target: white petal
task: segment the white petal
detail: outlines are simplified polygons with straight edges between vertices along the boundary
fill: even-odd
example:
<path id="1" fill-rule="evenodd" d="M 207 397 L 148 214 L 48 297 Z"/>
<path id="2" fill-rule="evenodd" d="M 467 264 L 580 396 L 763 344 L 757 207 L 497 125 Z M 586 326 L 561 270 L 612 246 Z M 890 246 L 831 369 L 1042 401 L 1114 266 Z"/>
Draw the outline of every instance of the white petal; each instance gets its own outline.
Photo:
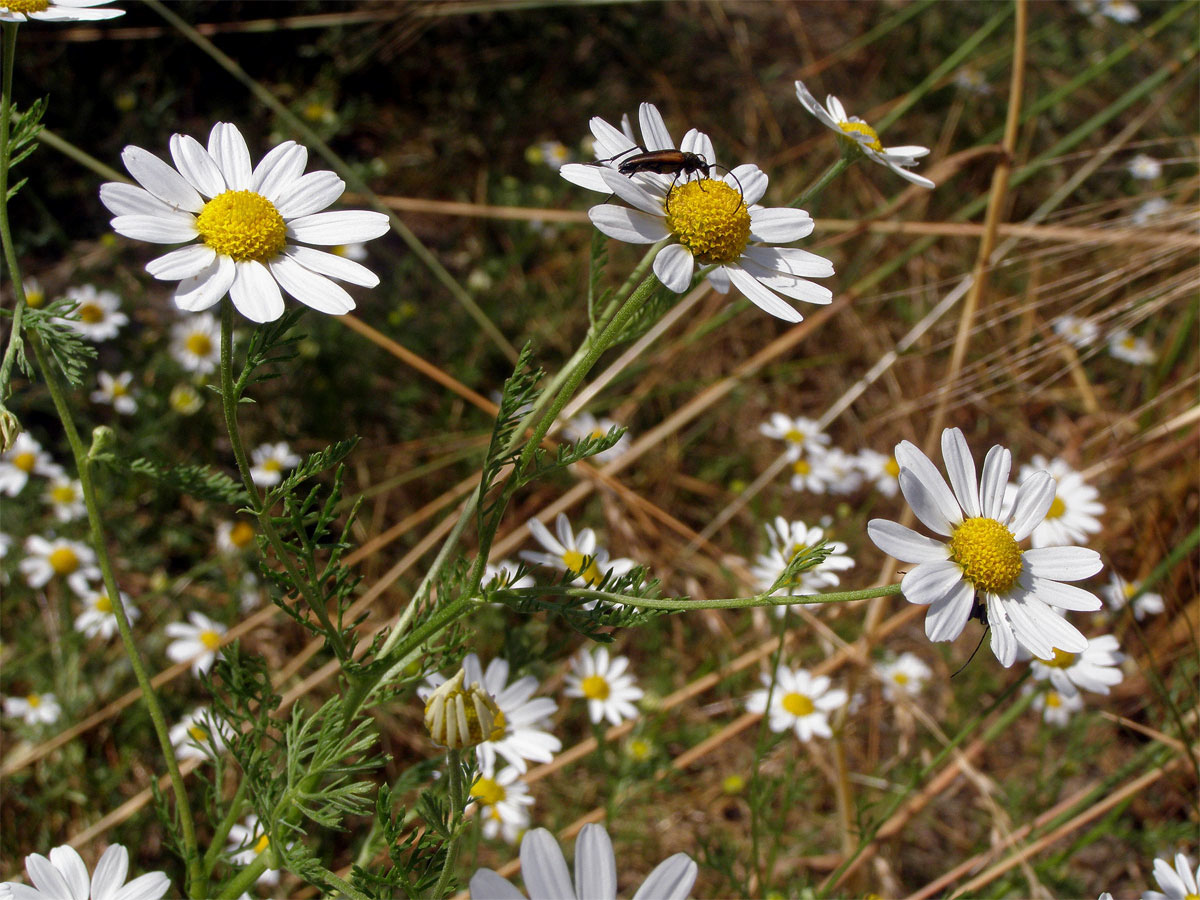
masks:
<path id="1" fill-rule="evenodd" d="M 595 824 L 584 825 L 577 838 L 575 849 L 575 896 L 580 900 L 611 900 L 616 897 L 617 881 L 615 858 L 610 838 L 602 826 Z"/>
<path id="2" fill-rule="evenodd" d="M 766 287 L 795 299 L 820 305 L 824 305 L 832 302 L 832 293 L 828 288 L 789 274 L 782 273 L 765 268 L 746 255 L 740 261 L 740 267 Z"/>
<path id="3" fill-rule="evenodd" d="M 176 166 L 185 179 L 203 196 L 211 198 L 228 190 L 226 182 L 214 160 L 200 143 L 188 135 L 175 134 L 170 137 L 169 145 L 171 154 Z"/>
<path id="4" fill-rule="evenodd" d="M 969 619 L 974 603 L 974 590 L 970 584 L 964 581 L 959 586 L 931 605 L 925 620 L 925 632 L 931 641 L 946 641 L 953 640 L 959 636 Z"/>
<path id="5" fill-rule="evenodd" d="M 598 160 L 610 160 L 617 161 L 617 157 L 624 155 L 640 147 L 623 132 L 599 117 L 594 117 L 589 121 L 589 126 L 595 140 L 595 148 Z"/>
<path id="6" fill-rule="evenodd" d="M 1019 583 L 1039 599 L 1058 608 L 1075 611 L 1094 611 L 1100 609 L 1102 604 L 1099 598 L 1093 594 L 1076 586 L 1034 576 L 1028 576 L 1023 573 Z"/>
<path id="7" fill-rule="evenodd" d="M 802 278 L 826 277 L 834 275 L 834 268 L 830 260 L 813 253 L 797 248 L 758 246 L 748 246 L 742 257 L 750 259 L 759 265 L 776 272 Z"/>
<path id="8" fill-rule="evenodd" d="M 806 237 L 813 232 L 815 224 L 811 217 L 803 210 L 787 208 L 766 208 L 758 207 L 750 212 L 752 239 L 772 243 L 786 243 Z"/>
<path id="9" fill-rule="evenodd" d="M 288 235 L 302 242 L 325 245 L 338 245 L 363 242 L 380 236 L 390 229 L 390 221 L 385 214 L 368 211 L 338 211 L 318 213 L 292 220 L 288 224 Z"/>
<path id="10" fill-rule="evenodd" d="M 230 190 L 249 190 L 251 185 L 251 162 L 248 148 L 242 135 L 234 124 L 217 122 L 211 130 L 207 149 L 219 168 Z"/>
<path id="11" fill-rule="evenodd" d="M 657 278 L 670 290 L 676 293 L 682 293 L 690 287 L 694 269 L 694 260 L 690 250 L 678 244 L 670 244 L 659 251 L 653 262 L 653 271 Z"/>
<path id="12" fill-rule="evenodd" d="M 128 852 L 125 847 L 119 844 L 113 844 L 103 854 L 97 864 L 91 880 L 91 900 L 111 900 L 125 882 L 128 871 Z"/>
<path id="13" fill-rule="evenodd" d="M 731 285 L 727 271 L 722 266 L 711 270 L 706 277 L 708 281 L 715 290 L 723 295 L 729 292 Z"/>
<path id="14" fill-rule="evenodd" d="M 913 511 L 920 521 L 932 530 L 945 536 L 950 536 L 955 526 L 961 522 L 961 513 L 952 519 L 939 501 L 946 501 L 940 491 L 930 491 L 926 484 L 911 469 L 901 468 L 898 479 L 902 493 Z M 941 490 L 949 494 L 943 482 Z"/>
<path id="15" fill-rule="evenodd" d="M 662 197 L 653 194 L 637 183 L 611 169 L 605 168 L 599 170 L 602 178 L 610 190 L 624 201 L 646 213 L 659 216 L 664 216 L 664 201 Z"/>
<path id="16" fill-rule="evenodd" d="M 715 151 L 711 140 L 708 135 L 693 128 L 686 133 L 680 144 L 680 150 L 698 155 L 704 159 L 710 166 L 717 162 Z"/>
<path id="17" fill-rule="evenodd" d="M 991 632 L 990 645 L 993 653 L 1001 664 L 1007 668 L 1011 666 L 1017 657 L 1018 644 L 1011 625 L 1005 615 L 998 599 L 990 595 L 987 599 L 987 615 L 989 627 Z"/>
<path id="18" fill-rule="evenodd" d="M 236 309 L 244 316 L 254 322 L 261 323 L 275 320 L 283 313 L 284 305 L 279 286 L 265 265 L 254 261 L 235 262 L 236 275 L 228 291 Z"/>
<path id="19" fill-rule="evenodd" d="M 274 148 L 265 155 L 254 169 L 251 176 L 251 189 L 263 196 L 278 208 L 280 201 L 281 192 L 286 191 L 292 183 L 301 177 L 308 158 L 307 148 L 292 141 L 285 141 Z"/>
<path id="20" fill-rule="evenodd" d="M 133 215 L 147 215 L 156 216 L 165 214 L 169 215 L 174 212 L 173 208 L 140 187 L 119 182 L 110 182 L 102 185 L 99 193 L 101 201 L 106 208 L 116 216 Z"/>
<path id="21" fill-rule="evenodd" d="M 198 235 L 196 229 L 194 216 L 184 212 L 170 212 L 151 215 L 120 215 L 111 220 L 110 225 L 118 233 L 124 236 L 153 243 L 181 243 L 195 239 Z"/>
<path id="22" fill-rule="evenodd" d="M 1011 468 L 1011 452 L 999 445 L 994 445 L 985 457 L 980 487 L 980 499 L 981 515 L 1001 521 L 1003 502 Z"/>
<path id="23" fill-rule="evenodd" d="M 1008 526 L 1017 541 L 1025 539 L 1037 526 L 1043 522 L 1056 494 L 1056 482 L 1049 472 L 1037 471 L 1020 484 Z"/>
<path id="24" fill-rule="evenodd" d="M 743 164 L 735 167 L 723 176 L 726 183 L 742 192 L 743 201 L 748 208 L 759 202 L 764 195 L 768 184 L 768 179 L 765 173 L 757 166 L 753 164 Z"/>
<path id="25" fill-rule="evenodd" d="M 965 515 L 972 518 L 981 516 L 975 466 L 966 440 L 959 428 L 948 428 L 943 431 L 941 440 L 943 456 L 953 491 Z"/>
<path id="26" fill-rule="evenodd" d="M 1056 613 L 1045 603 L 1028 594 L 1018 599 L 1004 599 L 1002 603 L 1012 625 L 1018 641 L 1040 658 L 1052 658 L 1055 647 L 1075 654 L 1087 648 L 1087 639 L 1064 618 Z"/>
<path id="27" fill-rule="evenodd" d="M 644 102 L 639 105 L 639 121 L 644 148 L 650 152 L 667 149 L 675 149 L 675 146 L 666 127 L 663 119 L 657 108 L 652 103 Z"/>
<path id="28" fill-rule="evenodd" d="M 902 471 L 906 469 L 920 482 L 932 503 L 947 523 L 958 525 L 962 520 L 961 508 L 947 484 L 929 458 L 914 445 L 907 441 L 902 441 L 895 447 L 895 457 Z M 949 535 L 951 531 L 945 530 L 938 533 Z M 933 526 L 926 520 L 927 525 Z"/>
<path id="29" fill-rule="evenodd" d="M 525 900 L 524 895 L 507 880 L 499 875 L 491 869 L 481 868 L 470 878 L 469 887 L 471 900 Z"/>
<path id="30" fill-rule="evenodd" d="M 55 851 L 70 851 L 78 859 L 78 853 L 67 845 L 50 850 L 54 862 L 39 854 L 31 854 L 26 857 L 25 864 L 26 872 L 38 891 L 32 895 L 41 898 L 54 898 L 64 900 L 88 900 L 89 886 L 86 868 L 80 858 L 77 866 L 64 853 Z"/>
<path id="31" fill-rule="evenodd" d="M 904 145 L 900 146 L 885 148 L 884 153 L 890 156 L 903 156 L 912 159 L 916 159 L 928 155 L 930 151 L 930 148 L 914 145 Z"/>
<path id="32" fill-rule="evenodd" d="M 209 308 L 227 294 L 236 274 L 235 264 L 231 258 L 226 256 L 217 256 L 213 263 L 204 271 L 181 281 L 174 292 L 174 300 L 178 308 L 188 311 L 199 311 Z"/>
<path id="33" fill-rule="evenodd" d="M 289 181 L 278 190 L 278 200 L 274 202 L 278 211 L 287 221 L 316 213 L 324 209 L 338 199 L 345 190 L 345 183 L 333 171 L 319 170 Z"/>
<path id="34" fill-rule="evenodd" d="M 608 186 L 602 177 L 598 165 L 573 163 L 564 165 L 559 170 L 559 175 L 569 182 L 587 189 L 603 193 L 610 193 Z"/>
<path id="35" fill-rule="evenodd" d="M 904 596 L 908 601 L 920 605 L 928 605 L 940 600 L 953 590 L 957 591 L 957 585 L 964 581 L 961 568 L 949 559 L 920 563 L 904 576 L 901 583 L 901 589 Z"/>
<path id="36" fill-rule="evenodd" d="M 119 893 L 115 894 L 113 900 L 161 900 L 167 894 L 171 887 L 169 879 L 163 872 L 146 873 L 134 879 L 124 886 Z M 94 894 L 92 900 L 98 900 Z"/>
<path id="37" fill-rule="evenodd" d="M 316 311 L 334 315 L 341 315 L 355 308 L 355 302 L 345 290 L 329 279 L 306 268 L 287 256 L 281 255 L 269 263 L 270 273 L 282 288 L 295 298 Z"/>
<path id="38" fill-rule="evenodd" d="M 1023 564 L 1032 575 L 1059 581 L 1075 581 L 1090 577 L 1098 573 L 1103 567 L 1099 553 L 1091 549 L 1079 547 L 1048 547 L 1025 551 L 1022 555 Z"/>
<path id="39" fill-rule="evenodd" d="M 573 888 L 564 857 L 552 835 L 545 828 L 536 828 L 526 833 L 520 848 L 523 878 L 531 900 L 562 900 L 573 896 Z"/>
<path id="40" fill-rule="evenodd" d="M 301 265 L 315 272 L 350 283 L 370 287 L 379 285 L 379 277 L 364 266 L 345 257 L 308 247 L 289 244 L 284 251 L 284 255 L 293 259 Z"/>
<path id="41" fill-rule="evenodd" d="M 907 169 L 893 163 L 885 162 L 885 165 L 894 172 L 911 183 L 927 189 L 932 189 L 936 187 L 934 182 Z"/>
<path id="42" fill-rule="evenodd" d="M 630 243 L 648 244 L 655 243 L 670 235 L 661 216 L 652 216 L 637 210 L 611 205 L 601 205 L 590 208 L 588 215 L 594 226 L 608 237 Z"/>
<path id="43" fill-rule="evenodd" d="M 910 563 L 922 563 L 948 559 L 949 551 L 944 543 L 920 534 L 898 523 L 881 519 L 871 519 L 867 527 L 868 533 L 872 541 L 884 552 L 902 561 Z"/>
<path id="44" fill-rule="evenodd" d="M 146 271 L 158 280 L 177 281 L 197 275 L 212 264 L 216 257 L 216 252 L 206 245 L 197 243 L 170 252 L 147 263 Z"/>
<path id="45" fill-rule="evenodd" d="M 195 213 L 200 211 L 204 203 L 199 193 L 179 172 L 150 152 L 139 147 L 130 145 L 123 150 L 122 159 L 128 171 L 147 191 L 174 209 L 180 209 Z"/>
<path id="46" fill-rule="evenodd" d="M 686 853 L 676 853 L 658 865 L 634 895 L 633 900 L 686 900 L 692 889 L 698 873 L 698 866 Z"/>
<path id="47" fill-rule="evenodd" d="M 727 274 L 733 284 L 754 304 L 770 314 L 788 322 L 796 323 L 802 321 L 802 315 L 739 266 L 730 265 L 721 267 Z"/>

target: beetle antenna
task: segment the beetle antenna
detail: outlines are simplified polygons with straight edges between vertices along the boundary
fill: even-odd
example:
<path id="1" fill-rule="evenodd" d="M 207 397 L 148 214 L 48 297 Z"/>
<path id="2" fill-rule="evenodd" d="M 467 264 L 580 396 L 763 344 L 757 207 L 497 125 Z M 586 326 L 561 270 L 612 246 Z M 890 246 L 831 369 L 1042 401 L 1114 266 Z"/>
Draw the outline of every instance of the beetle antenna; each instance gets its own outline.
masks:
<path id="1" fill-rule="evenodd" d="M 743 204 L 745 200 L 745 192 L 740 180 L 732 171 L 732 170 L 727 167 L 714 163 L 713 165 L 718 168 L 725 168 L 726 172 L 732 177 L 733 177 L 738 186 L 739 191 L 742 197 Z"/>
<path id="2" fill-rule="evenodd" d="M 968 659 L 951 677 L 957 677 L 962 671 L 966 669 L 978 652 L 983 643 L 985 637 L 987 636 L 990 625 L 985 625 L 984 630 L 976 647 Z"/>

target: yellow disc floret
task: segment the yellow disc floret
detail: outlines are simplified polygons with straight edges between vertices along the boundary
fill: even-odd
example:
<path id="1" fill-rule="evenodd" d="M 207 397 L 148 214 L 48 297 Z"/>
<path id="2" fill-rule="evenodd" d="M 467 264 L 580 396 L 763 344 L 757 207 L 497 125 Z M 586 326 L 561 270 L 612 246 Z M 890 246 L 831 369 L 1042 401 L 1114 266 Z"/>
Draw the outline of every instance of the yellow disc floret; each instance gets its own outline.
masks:
<path id="1" fill-rule="evenodd" d="M 1060 497 L 1056 495 L 1045 517 L 1047 519 L 1052 519 L 1061 517 L 1064 513 L 1066 508 L 1064 503 Z"/>
<path id="2" fill-rule="evenodd" d="M 666 225 L 684 247 L 690 250 L 697 261 L 706 264 L 725 264 L 733 262 L 741 256 L 749 240 L 751 224 L 750 216 L 741 193 L 721 180 L 702 179 L 678 185 L 669 192 L 666 204 Z"/>
<path id="3" fill-rule="evenodd" d="M 1039 661 L 1046 666 L 1064 669 L 1070 668 L 1076 661 L 1077 655 L 1072 653 L 1066 652 L 1058 648 L 1054 648 L 1054 655 L 1052 659 L 1040 659 Z"/>
<path id="4" fill-rule="evenodd" d="M 106 317 L 106 310 L 102 307 L 96 304 L 90 303 L 83 303 L 77 309 L 81 322 L 88 324 L 97 324 L 104 321 Z"/>
<path id="5" fill-rule="evenodd" d="M 208 357 L 213 351 L 213 342 L 209 335 L 203 332 L 198 331 L 191 334 L 186 338 L 185 345 L 187 351 L 193 355 L 199 357 Z"/>
<path id="6" fill-rule="evenodd" d="M 950 558 L 962 568 L 964 578 L 977 589 L 996 594 L 1005 594 L 1014 586 L 1022 570 L 1022 557 L 1020 548 L 1012 533 L 997 520 L 986 517 L 967 518 L 955 528 L 949 542 Z"/>
<path id="7" fill-rule="evenodd" d="M 801 693 L 792 692 L 786 694 L 781 701 L 782 708 L 792 715 L 798 717 L 803 717 L 812 714 L 815 710 L 815 706 L 811 698 Z"/>
<path id="8" fill-rule="evenodd" d="M 590 675 L 583 679 L 580 686 L 583 695 L 588 699 L 605 700 L 609 697 L 610 691 L 610 687 L 607 681 L 603 676 L 597 675 Z"/>
<path id="9" fill-rule="evenodd" d="M 220 647 L 221 637 L 218 633 L 210 629 L 199 632 L 198 640 L 209 650 L 215 650 Z"/>
<path id="10" fill-rule="evenodd" d="M 206 203 L 196 219 L 196 228 L 203 242 L 219 254 L 231 257 L 235 261 L 256 261 L 262 263 L 272 260 L 282 252 L 286 243 L 286 223 L 274 205 L 264 197 L 251 190 L 225 191 Z"/>
<path id="11" fill-rule="evenodd" d="M 17 468 L 27 473 L 31 473 L 37 462 L 37 455 L 31 452 L 25 452 L 15 455 L 11 460 L 12 464 Z"/>
<path id="12" fill-rule="evenodd" d="M 579 574 L 588 585 L 599 585 L 603 580 L 603 575 L 599 570 L 593 557 L 589 562 L 583 554 L 576 550 L 567 550 L 562 556 L 563 562 L 569 570 Z"/>
<path id="13" fill-rule="evenodd" d="M 68 547 L 58 547 L 48 555 L 47 560 L 56 574 L 61 576 L 70 575 L 78 569 L 80 561 L 75 551 Z"/>
<path id="14" fill-rule="evenodd" d="M 41 12 L 46 11 L 49 7 L 49 0 L 6 0 L 0 4 L 0 9 L 6 9 L 12 12 L 26 14 Z"/>
<path id="15" fill-rule="evenodd" d="M 486 806 L 494 806 L 505 799 L 506 795 L 505 788 L 492 778 L 483 776 L 476 779 L 472 786 L 470 794 L 482 804 Z"/>
<path id="16" fill-rule="evenodd" d="M 870 126 L 863 122 L 841 122 L 839 127 L 848 134 L 859 134 L 868 136 L 871 140 L 865 145 L 876 152 L 883 152 L 883 146 L 876 132 Z"/>

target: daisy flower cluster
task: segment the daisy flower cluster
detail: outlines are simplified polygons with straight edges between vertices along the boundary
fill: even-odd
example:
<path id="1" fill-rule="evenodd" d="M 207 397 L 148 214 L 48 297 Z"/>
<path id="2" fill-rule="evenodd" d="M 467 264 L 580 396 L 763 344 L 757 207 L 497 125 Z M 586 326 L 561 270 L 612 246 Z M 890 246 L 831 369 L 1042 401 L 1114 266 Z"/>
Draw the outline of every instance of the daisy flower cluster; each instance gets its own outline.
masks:
<path id="1" fill-rule="evenodd" d="M 1157 354 L 1146 338 L 1134 336 L 1127 328 L 1119 328 L 1110 332 L 1106 338 L 1109 353 L 1112 357 L 1134 365 L 1148 365 L 1156 360 Z M 1058 317 L 1053 324 L 1053 330 L 1060 338 L 1077 348 L 1083 349 L 1093 345 L 1101 338 L 1101 327 L 1092 320 L 1068 314 Z"/>
<path id="2" fill-rule="evenodd" d="M 807 525 L 802 521 L 789 521 L 783 517 L 779 517 L 765 526 L 768 545 L 767 551 L 757 557 L 751 571 L 757 590 L 765 592 L 773 586 L 796 556 L 806 552 L 827 539 L 825 532 L 821 527 Z M 790 596 L 801 596 L 819 593 L 840 583 L 839 573 L 854 567 L 854 560 L 846 554 L 847 547 L 843 542 L 831 541 L 825 545 L 832 551 L 820 564 L 801 572 L 778 592 Z M 787 609 L 785 605 L 776 608 L 776 615 L 782 616 Z"/>
<path id="3" fill-rule="evenodd" d="M 775 412 L 759 428 L 760 434 L 783 442 L 791 473 L 790 484 L 793 490 L 822 494 L 845 495 L 854 493 L 868 483 L 886 496 L 894 496 L 898 489 L 899 466 L 894 457 L 866 448 L 852 454 L 831 445 L 831 440 L 817 421 L 803 417 L 793 417 L 781 412 Z"/>

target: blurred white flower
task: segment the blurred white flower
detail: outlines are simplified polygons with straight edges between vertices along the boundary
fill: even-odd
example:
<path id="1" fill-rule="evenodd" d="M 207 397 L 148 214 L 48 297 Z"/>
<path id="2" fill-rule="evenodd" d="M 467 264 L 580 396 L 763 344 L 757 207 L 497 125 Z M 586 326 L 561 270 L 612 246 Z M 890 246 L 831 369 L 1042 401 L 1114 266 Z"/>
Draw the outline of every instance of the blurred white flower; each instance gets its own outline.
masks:
<path id="1" fill-rule="evenodd" d="M 4 714 L 9 717 L 20 718 L 28 725 L 51 724 L 57 722 L 61 715 L 61 708 L 54 693 L 31 693 L 23 697 L 6 697 L 3 702 Z"/>
<path id="2" fill-rule="evenodd" d="M 262 444 L 252 452 L 252 463 L 251 474 L 253 482 L 261 487 L 273 487 L 281 482 L 283 472 L 296 466 L 301 462 L 301 457 L 291 452 L 289 445 L 285 442 Z"/>
<path id="3" fill-rule="evenodd" d="M 1064 315 L 1056 319 L 1053 326 L 1054 332 L 1060 337 L 1077 348 L 1083 348 L 1093 344 L 1099 335 L 1099 327 L 1094 321 L 1077 317 L 1072 315 Z"/>
<path id="4" fill-rule="evenodd" d="M 1126 329 L 1119 329 L 1111 334 L 1109 338 L 1109 352 L 1113 357 L 1135 365 L 1145 365 L 1154 362 L 1156 358 L 1156 353 L 1144 338 L 1135 337 Z"/>
<path id="5" fill-rule="evenodd" d="M 906 652 L 897 657 L 880 662 L 875 665 L 875 671 L 882 681 L 884 697 L 892 701 L 900 692 L 912 695 L 919 693 L 932 674 L 932 670 L 922 659 L 912 652 Z"/>
<path id="6" fill-rule="evenodd" d="M 0 492 L 14 497 L 25 487 L 32 473 L 49 478 L 60 477 L 63 473 L 62 467 L 54 463 L 50 455 L 42 449 L 39 443 L 26 432 L 22 432 L 16 436 L 11 448 L 0 455 Z"/>
<path id="7" fill-rule="evenodd" d="M 87 596 L 91 589 L 90 582 L 99 580 L 101 576 L 94 551 L 84 543 L 60 538 L 47 539 L 33 534 L 27 538 L 24 545 L 26 556 L 19 562 L 19 568 L 30 587 L 41 588 L 53 579 L 58 578 L 64 579 L 72 591 L 79 597 Z"/>
<path id="8" fill-rule="evenodd" d="M 524 781 L 519 780 L 521 772 L 511 765 L 494 774 L 481 774 L 472 785 L 470 793 L 480 806 L 479 816 L 483 824 L 483 833 L 486 838 L 493 839 L 500 835 L 508 844 L 513 844 L 530 823 L 528 808 L 535 802 Z"/>
<path id="9" fill-rule="evenodd" d="M 90 639 L 99 635 L 103 640 L 109 640 L 119 631 L 112 602 L 102 586 L 99 590 L 93 591 L 83 598 L 84 610 L 74 621 L 74 628 Z M 140 617 L 140 613 L 131 603 L 127 595 L 122 591 L 121 598 L 127 618 L 131 625 Z"/>
<path id="10" fill-rule="evenodd" d="M 219 655 L 221 640 L 226 631 L 226 627 L 210 619 L 202 613 L 194 611 L 188 615 L 190 623 L 176 622 L 167 624 L 165 630 L 168 637 L 175 638 L 166 650 L 168 658 L 177 663 L 191 660 L 192 674 L 199 675 L 209 670 Z"/>
<path id="11" fill-rule="evenodd" d="M 750 712 L 763 714 L 768 712 L 768 698 L 770 699 L 769 726 L 774 733 L 792 729 L 799 740 L 806 742 L 815 736 L 828 738 L 833 736 L 828 721 L 829 713 L 847 704 L 849 697 L 844 689 L 831 689 L 831 681 L 826 675 L 815 676 L 803 669 L 792 669 L 781 665 L 776 671 L 773 688 L 771 675 L 765 672 L 760 676 L 765 688 L 751 693 L 746 699 L 746 709 Z"/>
<path id="12" fill-rule="evenodd" d="M 128 323 L 128 318 L 120 309 L 121 302 L 118 296 L 110 291 L 98 291 L 92 284 L 83 286 L 67 288 L 66 297 L 77 304 L 75 312 L 76 318 L 65 320 L 67 325 L 88 340 L 97 342 L 115 337 L 122 326 Z"/>
<path id="13" fill-rule="evenodd" d="M 1120 575 L 1114 572 L 1111 575 L 1110 584 L 1099 590 L 1113 612 L 1122 609 L 1140 588 L 1140 583 L 1127 581 Z M 1135 618 L 1140 621 L 1148 614 L 1160 614 L 1165 608 L 1163 597 L 1158 593 L 1144 592 L 1134 600 L 1133 609 Z"/>
<path id="14" fill-rule="evenodd" d="M 201 313 L 179 321 L 172 326 L 170 349 L 171 355 L 185 370 L 199 374 L 206 374 L 215 370 L 220 360 L 220 326 L 216 318 L 208 313 Z"/>
<path id="15" fill-rule="evenodd" d="M 187 714 L 169 730 L 169 738 L 178 759 L 211 759 L 216 754 L 222 752 L 233 735 L 232 726 L 227 723 L 206 707 L 199 707 Z"/>
<path id="16" fill-rule="evenodd" d="M 1128 164 L 1127 169 L 1130 175 L 1136 179 L 1143 180 L 1155 180 L 1162 174 L 1162 164 L 1158 160 L 1143 153 L 1138 153 Z"/>
<path id="17" fill-rule="evenodd" d="M 610 660 L 607 648 L 600 646 L 589 652 L 584 648 L 571 659 L 571 672 L 565 676 L 565 695 L 569 697 L 581 697 L 587 699 L 589 717 L 594 724 L 606 719 L 613 725 L 618 725 L 625 719 L 637 718 L 638 710 L 633 704 L 643 697 L 643 691 L 637 687 L 633 676 L 627 672 L 629 661 L 625 656 L 618 656 Z"/>

